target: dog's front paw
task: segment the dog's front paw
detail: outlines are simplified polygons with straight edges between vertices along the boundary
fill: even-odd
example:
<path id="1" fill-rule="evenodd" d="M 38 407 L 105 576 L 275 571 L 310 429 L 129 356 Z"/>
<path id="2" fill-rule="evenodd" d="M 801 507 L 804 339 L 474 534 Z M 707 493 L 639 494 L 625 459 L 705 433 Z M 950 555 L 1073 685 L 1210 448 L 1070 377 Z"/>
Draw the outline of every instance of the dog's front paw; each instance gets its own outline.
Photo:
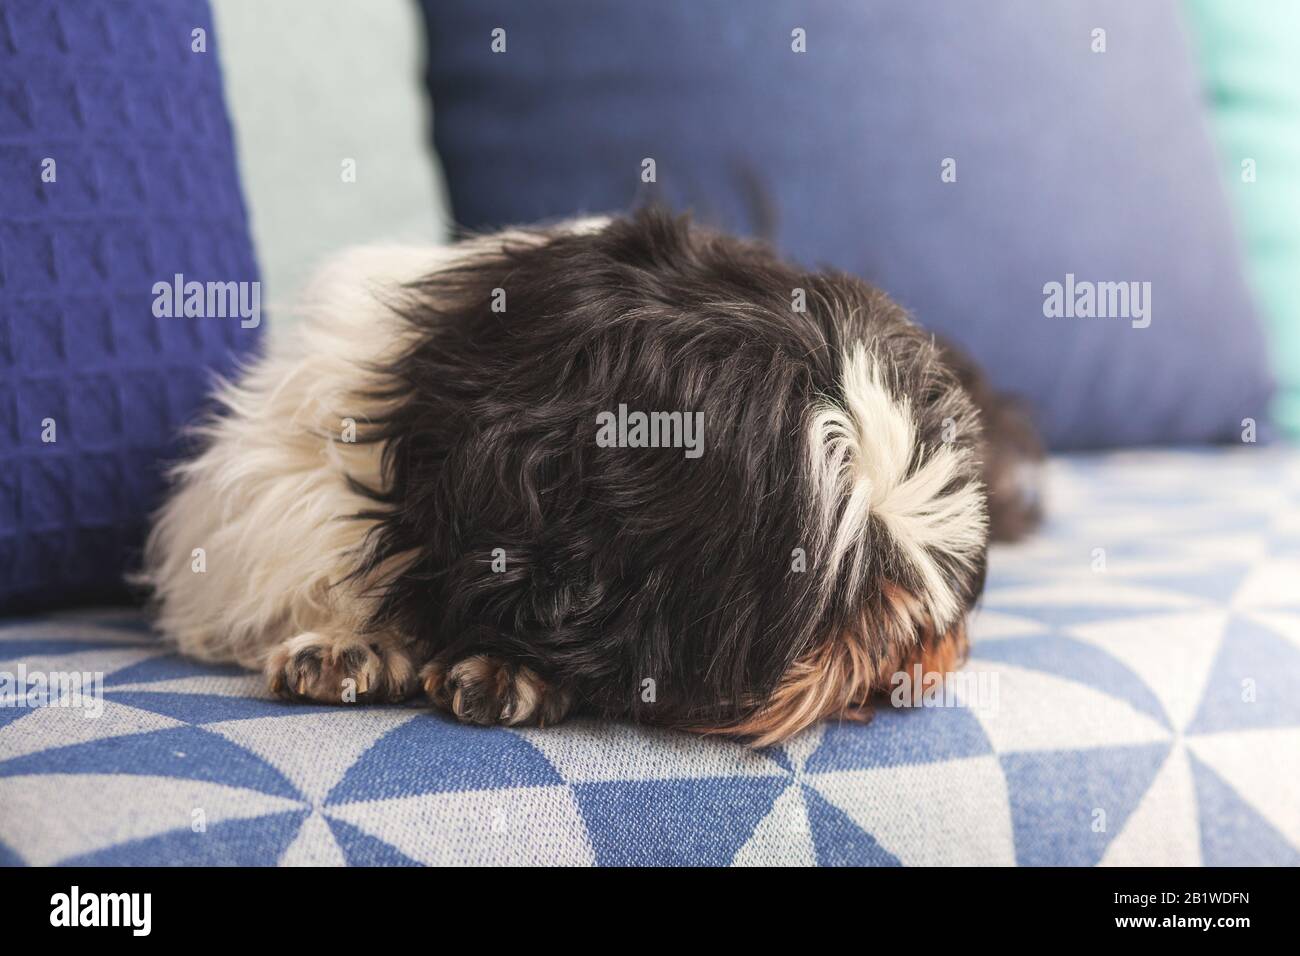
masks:
<path id="1" fill-rule="evenodd" d="M 479 654 L 467 657 L 449 665 L 436 661 L 431 662 L 422 669 L 420 677 L 426 693 L 436 706 L 453 714 L 463 722 L 484 725 L 531 725 L 543 726 L 563 720 L 571 705 L 571 694 L 549 683 L 528 667 L 511 663 L 492 656 Z"/>
<path id="2" fill-rule="evenodd" d="M 404 700 L 415 691 L 415 677 L 413 663 L 405 650 L 353 637 L 338 637 L 316 632 L 305 632 L 281 643 L 267 660 L 266 673 L 271 691 L 293 701 L 305 699 L 326 703 L 385 702 Z"/>

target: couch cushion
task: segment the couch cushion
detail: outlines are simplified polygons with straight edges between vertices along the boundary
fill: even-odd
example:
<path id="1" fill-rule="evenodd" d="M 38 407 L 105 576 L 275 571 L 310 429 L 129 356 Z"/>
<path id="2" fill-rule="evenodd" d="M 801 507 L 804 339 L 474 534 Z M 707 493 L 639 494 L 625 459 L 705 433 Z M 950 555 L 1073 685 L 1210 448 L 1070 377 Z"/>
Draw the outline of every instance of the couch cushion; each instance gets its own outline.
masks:
<path id="1" fill-rule="evenodd" d="M 1030 399 L 1054 447 L 1239 439 L 1242 418 L 1265 419 L 1270 389 L 1263 342 L 1246 290 L 1176 2 L 1053 4 L 1030 0 L 882 2 L 761 0 L 739 16 L 725 6 L 684 0 L 618 5 L 570 0 L 423 0 L 429 23 L 429 78 L 437 119 L 434 128 L 457 220 L 472 228 L 627 206 L 654 195 L 739 231 L 756 229 L 754 190 L 766 191 L 777 218 L 776 242 L 807 264 L 832 264 L 876 281 L 930 326 L 969 346 L 1000 384 Z M 1085 283 L 1150 283 L 1150 321 L 1116 299 L 1111 319 L 1045 314 L 1045 285 L 1070 282 Z M 641 181 L 646 158 L 656 161 L 653 188 Z M 1093 52 L 1095 29 L 1105 29 L 1105 52 Z M 806 53 L 795 52 L 794 30 L 804 30 Z M 945 161 L 952 159 L 956 181 L 944 182 Z"/>
<path id="2" fill-rule="evenodd" d="M 870 725 L 821 724 L 781 746 L 755 753 L 733 743 L 612 723 L 573 721 L 539 730 L 466 727 L 417 707 L 299 706 L 267 699 L 260 676 L 177 659 L 130 613 L 84 613 L 0 625 L 0 716 L 0 862 L 115 864 L 710 863 L 1150 865 L 1300 864 L 1300 592 L 1300 528 L 1277 525 L 1275 514 L 1300 509 L 1300 455 L 1252 450 L 1218 454 L 1150 454 L 1054 462 L 1049 473 L 1054 516 L 1044 533 L 1020 547 L 994 549 L 984 604 L 974 623 L 972 659 L 950 697 L 909 708 L 882 704 Z M 22 706 L 4 674 L 34 676 L 89 671 L 92 693 L 65 706 Z"/>
<path id="3" fill-rule="evenodd" d="M 195 414 L 213 372 L 227 372 L 258 335 L 252 311 L 256 272 L 234 161 L 209 10 L 204 0 L 181 0 L 164 4 L 120 4 L 97 0 L 34 0 L 0 7 L 0 611 L 117 598 L 160 490 L 163 461 L 177 453 L 176 432 Z M 161 290 L 174 288 L 177 275 L 185 282 L 240 282 L 248 316 L 158 317 Z M 223 310 L 225 291 L 209 307 L 204 286 L 203 312 Z"/>

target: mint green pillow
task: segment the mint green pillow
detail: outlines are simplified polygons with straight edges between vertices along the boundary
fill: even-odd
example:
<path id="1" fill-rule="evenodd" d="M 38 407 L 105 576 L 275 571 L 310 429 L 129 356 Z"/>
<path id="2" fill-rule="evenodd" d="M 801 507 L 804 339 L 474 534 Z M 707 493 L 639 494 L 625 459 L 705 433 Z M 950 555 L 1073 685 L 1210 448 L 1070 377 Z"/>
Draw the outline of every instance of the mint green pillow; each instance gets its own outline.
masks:
<path id="1" fill-rule="evenodd" d="M 1300 438 L 1300 4 L 1292 0 L 1253 0 L 1249 3 L 1226 3 L 1221 0 L 1186 0 L 1211 100 L 1212 119 L 1229 180 L 1228 188 L 1238 210 L 1248 259 L 1248 273 L 1271 334 L 1273 358 L 1278 380 L 1275 420 L 1293 438 Z"/>

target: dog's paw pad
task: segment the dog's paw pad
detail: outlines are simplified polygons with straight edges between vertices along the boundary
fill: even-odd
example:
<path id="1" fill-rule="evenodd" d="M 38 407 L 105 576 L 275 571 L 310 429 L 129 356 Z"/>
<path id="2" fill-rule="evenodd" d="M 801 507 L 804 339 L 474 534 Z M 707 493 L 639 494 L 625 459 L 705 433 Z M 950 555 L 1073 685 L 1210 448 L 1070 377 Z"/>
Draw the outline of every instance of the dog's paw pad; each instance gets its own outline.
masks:
<path id="1" fill-rule="evenodd" d="M 414 681 L 413 665 L 405 652 L 351 637 L 341 638 L 307 631 L 280 644 L 268 660 L 266 671 L 271 690 L 279 696 L 297 700 L 305 699 L 328 703 L 345 703 L 401 700 L 410 694 Z"/>
<path id="2" fill-rule="evenodd" d="M 550 684 L 528 667 L 509 663 L 488 655 L 473 655 L 448 666 L 436 661 L 425 666 L 420 675 L 426 693 L 437 706 L 452 713 L 463 722 L 484 725 L 547 725 L 561 721 L 569 709 L 570 699 L 568 693 Z"/>

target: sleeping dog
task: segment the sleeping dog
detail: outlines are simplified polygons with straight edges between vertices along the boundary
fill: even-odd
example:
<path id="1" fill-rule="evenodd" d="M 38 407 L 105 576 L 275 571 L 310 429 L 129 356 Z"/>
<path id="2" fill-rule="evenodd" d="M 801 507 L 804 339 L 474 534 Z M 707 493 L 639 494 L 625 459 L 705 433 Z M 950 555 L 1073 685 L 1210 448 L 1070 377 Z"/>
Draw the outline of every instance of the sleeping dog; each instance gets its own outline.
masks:
<path id="1" fill-rule="evenodd" d="M 419 694 L 464 722 L 549 725 L 577 711 L 772 744 L 823 718 L 862 718 L 896 671 L 949 671 L 965 658 L 967 617 L 982 590 L 989 539 L 1023 535 L 1039 517 L 1034 475 L 1042 450 L 1024 412 L 992 391 L 968 359 L 920 328 L 885 293 L 843 273 L 802 271 L 763 247 L 651 209 L 625 219 L 583 219 L 548 228 L 510 230 L 441 248 L 362 247 L 327 263 L 308 291 L 299 321 L 217 397 L 221 410 L 198 427 L 198 454 L 174 468 L 173 487 L 150 535 L 142 578 L 152 589 L 161 629 L 186 654 L 261 670 L 278 695 L 318 701 L 399 701 Z"/>

